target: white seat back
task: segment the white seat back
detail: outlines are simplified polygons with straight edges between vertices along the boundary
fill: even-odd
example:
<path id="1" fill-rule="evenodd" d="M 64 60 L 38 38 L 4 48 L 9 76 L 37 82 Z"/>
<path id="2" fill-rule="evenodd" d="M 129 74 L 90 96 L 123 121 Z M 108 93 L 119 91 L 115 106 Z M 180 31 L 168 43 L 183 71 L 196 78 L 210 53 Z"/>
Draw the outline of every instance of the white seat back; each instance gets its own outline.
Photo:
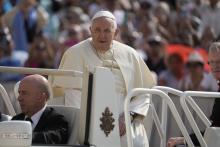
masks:
<path id="1" fill-rule="evenodd" d="M 47 107 L 51 107 L 53 108 L 59 113 L 63 115 L 64 115 L 64 116 L 68 122 L 69 130 L 69 134 L 68 145 L 72 145 L 77 144 L 77 137 L 79 122 L 79 109 L 74 107 L 64 106 L 59 106 L 53 105 L 55 106 L 50 105 L 50 106 Z"/>
<path id="2" fill-rule="evenodd" d="M 0 147 L 30 147 L 32 142 L 32 127 L 30 122 L 24 121 L 3 121 L 5 122 L 0 122 Z"/>
<path id="3" fill-rule="evenodd" d="M 8 109 L 8 114 L 12 116 L 16 114 L 15 111 L 15 110 L 12 104 L 9 96 L 7 92 L 3 86 L 4 85 L 0 84 L 0 97 L 2 101 L 1 100 L 0 102 L 3 102 L 5 104 L 7 111 Z"/>
<path id="4" fill-rule="evenodd" d="M 205 132 L 204 137 L 204 139 L 208 147 L 220 147 L 220 128 L 218 127 L 208 127 Z"/>
<path id="5" fill-rule="evenodd" d="M 1 113 L 1 117 L 0 121 L 6 121 L 11 120 L 12 117 L 8 115 L 2 114 Z"/>

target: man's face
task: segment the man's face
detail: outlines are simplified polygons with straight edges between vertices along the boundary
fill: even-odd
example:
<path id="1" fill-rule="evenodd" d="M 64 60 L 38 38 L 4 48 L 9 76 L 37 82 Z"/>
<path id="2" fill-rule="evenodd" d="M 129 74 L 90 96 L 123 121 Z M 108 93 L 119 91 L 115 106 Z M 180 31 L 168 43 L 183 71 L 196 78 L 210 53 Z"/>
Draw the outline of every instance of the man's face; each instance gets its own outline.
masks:
<path id="1" fill-rule="evenodd" d="M 111 45 L 113 40 L 117 34 L 117 29 L 114 28 L 114 24 L 112 20 L 108 18 L 102 17 L 94 20 L 92 26 L 90 28 L 92 39 L 93 44 L 96 49 L 99 50 L 105 51 L 109 49 Z"/>
<path id="2" fill-rule="evenodd" d="M 210 68 L 212 73 L 217 80 L 220 80 L 220 58 L 219 53 L 213 52 L 215 53 L 209 53 L 208 57 L 209 63 Z"/>
<path id="3" fill-rule="evenodd" d="M 41 93 L 37 87 L 38 86 L 35 86 L 33 82 L 27 81 L 29 82 L 25 81 L 21 81 L 20 85 L 19 86 L 18 92 L 19 94 L 18 99 L 22 112 L 29 116 L 31 116 L 36 113 L 36 109 L 38 109 L 38 105 L 41 98 Z"/>

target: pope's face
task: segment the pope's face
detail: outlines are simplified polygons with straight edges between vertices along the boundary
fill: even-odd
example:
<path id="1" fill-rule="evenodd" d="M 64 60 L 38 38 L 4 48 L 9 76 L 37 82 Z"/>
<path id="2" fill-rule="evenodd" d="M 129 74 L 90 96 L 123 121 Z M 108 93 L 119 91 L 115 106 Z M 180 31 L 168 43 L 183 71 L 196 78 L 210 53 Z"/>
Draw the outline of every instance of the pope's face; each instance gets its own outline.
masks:
<path id="1" fill-rule="evenodd" d="M 103 51 L 107 51 L 111 46 L 113 40 L 117 34 L 117 30 L 114 26 L 114 21 L 109 18 L 102 17 L 95 19 L 92 24 L 90 28 L 92 40 L 92 42 L 96 50 Z"/>
<path id="2" fill-rule="evenodd" d="M 217 80 L 220 80 L 220 58 L 219 53 L 213 52 L 214 53 L 209 53 L 208 57 L 209 63 L 210 68 L 212 73 Z"/>

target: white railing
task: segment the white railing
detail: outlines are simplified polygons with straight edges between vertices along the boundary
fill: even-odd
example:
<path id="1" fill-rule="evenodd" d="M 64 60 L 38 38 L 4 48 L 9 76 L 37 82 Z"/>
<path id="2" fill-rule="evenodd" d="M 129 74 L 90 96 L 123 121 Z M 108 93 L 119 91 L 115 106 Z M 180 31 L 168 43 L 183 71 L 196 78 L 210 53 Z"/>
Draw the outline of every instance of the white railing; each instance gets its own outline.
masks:
<path id="1" fill-rule="evenodd" d="M 191 91 L 185 91 L 182 95 L 180 101 L 180 103 L 192 128 L 199 142 L 202 147 L 207 147 L 207 145 L 203 137 L 202 136 L 193 116 L 192 115 L 187 104 L 191 105 L 192 108 L 197 114 L 205 125 L 207 127 L 208 127 L 212 124 L 203 112 L 198 106 L 195 102 L 192 97 L 197 96 L 195 97 L 206 98 L 220 98 L 220 93 L 216 92 L 209 92 Z"/>
<path id="2" fill-rule="evenodd" d="M 63 76 L 83 77 L 83 73 L 79 71 L 68 70 L 52 69 L 33 68 L 19 67 L 12 67 L 0 66 L 0 72 L 8 73 L 12 73 L 29 74 L 35 74 L 46 75 Z M 9 97 L 5 89 L 1 84 L 0 87 L 0 92 L 3 98 L 3 102 L 4 101 L 10 115 L 14 116 L 15 115 L 15 111 L 12 105 Z"/>
<path id="3" fill-rule="evenodd" d="M 83 75 L 83 73 L 79 71 L 68 70 L 54 69 L 50 69 L 34 68 L 18 67 L 12 67 L 0 66 L 0 72 L 16 73 L 27 74 L 35 74 L 46 75 L 63 76 L 67 76 L 82 77 Z"/>
<path id="4" fill-rule="evenodd" d="M 162 111 L 161 118 L 161 126 L 164 132 L 168 132 L 167 131 L 167 123 L 168 111 L 167 104 L 165 99 L 162 99 L 162 109 L 161 113 Z M 164 86 L 155 86 L 152 88 L 160 90 L 164 92 L 168 95 L 168 94 L 172 94 L 178 97 L 174 97 L 176 98 L 180 98 L 180 96 L 181 96 L 183 92 L 179 90 L 172 88 Z M 166 138 L 166 133 L 164 134 L 164 138 Z M 165 146 L 160 146 L 163 147 Z"/>
<path id="5" fill-rule="evenodd" d="M 172 114 L 173 114 L 174 118 L 176 121 L 189 147 L 194 147 L 194 146 L 184 125 L 180 117 L 174 104 L 168 95 L 162 91 L 157 89 L 153 89 L 135 88 L 137 89 L 133 89 L 131 92 L 130 91 L 126 97 L 124 106 L 125 118 L 126 127 L 127 137 L 127 141 L 128 147 L 133 147 L 133 142 L 131 134 L 131 131 L 129 127 L 127 126 L 131 126 L 130 114 L 129 111 L 128 106 L 132 97 L 139 95 L 148 94 L 152 94 L 160 96 L 165 101 L 167 105 L 170 109 Z M 161 138 L 161 146 L 165 146 L 166 142 L 165 138 Z"/>
<path id="6" fill-rule="evenodd" d="M 157 113 L 153 104 L 149 104 L 150 108 L 151 108 L 154 122 L 156 126 L 158 132 L 161 139 L 160 147 L 161 145 L 161 147 L 165 147 L 166 142 L 164 141 L 166 141 L 165 134 L 166 134 L 162 128 L 160 121 L 158 117 Z"/>

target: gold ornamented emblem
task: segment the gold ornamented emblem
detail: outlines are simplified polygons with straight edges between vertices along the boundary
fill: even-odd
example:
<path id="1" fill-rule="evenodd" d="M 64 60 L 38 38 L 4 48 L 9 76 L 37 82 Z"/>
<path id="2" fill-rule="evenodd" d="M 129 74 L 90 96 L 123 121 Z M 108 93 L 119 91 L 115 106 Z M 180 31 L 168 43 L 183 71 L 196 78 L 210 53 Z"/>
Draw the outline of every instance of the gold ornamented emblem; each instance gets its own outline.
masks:
<path id="1" fill-rule="evenodd" d="M 113 130 L 115 125 L 113 124 L 115 120 L 112 116 L 113 116 L 113 115 L 112 111 L 111 113 L 108 107 L 106 107 L 104 112 L 102 114 L 102 118 L 101 116 L 100 120 L 102 123 L 101 122 L 100 127 L 104 132 L 106 136 L 107 138 L 108 136 L 112 130 Z"/>

